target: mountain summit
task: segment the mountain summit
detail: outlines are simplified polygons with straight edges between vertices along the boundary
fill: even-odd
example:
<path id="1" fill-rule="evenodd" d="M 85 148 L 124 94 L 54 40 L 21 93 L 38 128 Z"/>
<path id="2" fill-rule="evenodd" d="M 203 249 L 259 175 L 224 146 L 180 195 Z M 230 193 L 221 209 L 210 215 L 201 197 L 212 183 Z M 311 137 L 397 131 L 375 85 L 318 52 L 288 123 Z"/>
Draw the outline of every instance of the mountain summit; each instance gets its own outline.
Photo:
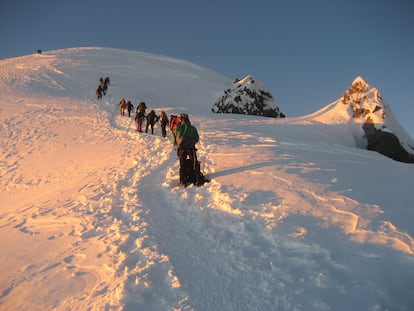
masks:
<path id="1" fill-rule="evenodd" d="M 216 113 L 230 113 L 255 115 L 278 118 L 285 117 L 284 115 L 276 105 L 272 96 L 263 83 L 260 82 L 251 75 L 248 75 L 244 78 L 235 80 L 231 88 L 225 90 L 223 95 L 214 103 L 212 111 Z"/>
<path id="2" fill-rule="evenodd" d="M 354 79 L 351 85 L 344 93 L 342 99 L 342 103 L 347 106 L 351 113 L 353 118 L 358 122 L 365 123 L 369 119 L 377 124 L 384 124 L 385 120 L 386 111 L 388 108 L 384 102 L 379 92 L 376 88 L 372 87 L 360 76 Z"/>
<path id="3" fill-rule="evenodd" d="M 343 93 L 342 104 L 345 105 L 355 121 L 362 124 L 362 128 L 364 132 L 366 140 L 366 146 L 368 150 L 376 151 L 395 160 L 403 162 L 414 163 L 414 147 L 392 113 L 390 108 L 383 99 L 380 93 L 375 87 L 371 87 L 362 77 L 358 76 L 352 83 L 350 87 Z"/>
<path id="4" fill-rule="evenodd" d="M 394 115 L 390 107 L 383 98 L 378 89 L 373 87 L 360 76 L 357 76 L 353 81 L 342 97 L 314 113 L 304 117 L 308 120 L 326 124 L 340 125 L 344 130 L 343 140 L 353 139 L 354 143 L 357 147 L 374 151 L 400 162 L 414 163 L 414 142 L 407 132 L 404 130 Z"/>

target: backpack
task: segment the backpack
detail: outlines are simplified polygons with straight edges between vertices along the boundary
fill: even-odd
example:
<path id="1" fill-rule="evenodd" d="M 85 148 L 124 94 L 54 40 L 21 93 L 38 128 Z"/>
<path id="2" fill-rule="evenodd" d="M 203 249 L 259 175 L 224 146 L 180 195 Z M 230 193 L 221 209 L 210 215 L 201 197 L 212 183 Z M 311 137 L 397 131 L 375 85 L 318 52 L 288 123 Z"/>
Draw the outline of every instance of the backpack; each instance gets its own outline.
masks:
<path id="1" fill-rule="evenodd" d="M 136 114 L 135 120 L 138 121 L 140 119 L 142 120 L 144 117 L 144 113 L 142 111 L 138 111 Z"/>
<path id="2" fill-rule="evenodd" d="M 178 127 L 180 125 L 181 121 L 179 117 L 174 115 L 171 115 L 170 120 L 170 130 L 172 131 Z"/>
<path id="3" fill-rule="evenodd" d="M 156 123 L 157 121 L 157 117 L 154 110 L 151 110 L 149 114 L 147 116 L 147 123 L 151 124 L 152 125 Z"/>
<path id="4" fill-rule="evenodd" d="M 201 186 L 205 183 L 210 181 L 211 180 L 207 179 L 201 171 L 201 162 L 197 160 L 197 155 L 195 154 L 195 163 L 192 162 L 190 158 L 186 156 L 186 158 L 184 161 L 182 169 L 183 176 L 184 180 L 183 179 L 184 186 L 187 186 L 192 183 L 197 186 Z M 195 153 L 196 151 L 191 151 Z"/>
<path id="5" fill-rule="evenodd" d="M 194 137 L 186 136 L 179 138 L 178 147 L 182 149 L 188 149 L 195 150 L 195 144 L 197 143 Z"/>
<path id="6" fill-rule="evenodd" d="M 146 102 L 140 102 L 138 105 L 137 110 L 140 111 L 145 111 L 147 108 L 146 104 L 144 103 Z"/>
<path id="7" fill-rule="evenodd" d="M 168 124 L 168 118 L 165 114 L 161 114 L 160 119 L 160 123 L 164 126 Z"/>

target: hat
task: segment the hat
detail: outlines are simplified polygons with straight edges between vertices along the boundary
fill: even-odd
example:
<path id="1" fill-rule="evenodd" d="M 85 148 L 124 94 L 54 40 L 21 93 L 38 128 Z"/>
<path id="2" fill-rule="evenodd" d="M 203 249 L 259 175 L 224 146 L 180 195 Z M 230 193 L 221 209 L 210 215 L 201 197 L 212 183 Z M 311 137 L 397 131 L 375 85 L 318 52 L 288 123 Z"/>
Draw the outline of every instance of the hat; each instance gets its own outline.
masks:
<path id="1" fill-rule="evenodd" d="M 189 114 L 182 113 L 181 115 L 180 113 L 181 123 L 190 123 L 190 121 L 188 115 Z"/>

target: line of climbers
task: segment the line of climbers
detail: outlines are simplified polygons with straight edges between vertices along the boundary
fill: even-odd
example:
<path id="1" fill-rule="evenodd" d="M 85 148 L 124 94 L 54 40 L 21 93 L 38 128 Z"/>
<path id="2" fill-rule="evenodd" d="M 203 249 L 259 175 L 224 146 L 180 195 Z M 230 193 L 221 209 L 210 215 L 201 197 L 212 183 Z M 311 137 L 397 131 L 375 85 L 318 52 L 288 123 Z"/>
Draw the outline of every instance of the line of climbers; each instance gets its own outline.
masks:
<path id="1" fill-rule="evenodd" d="M 179 174 L 180 176 L 180 185 L 187 186 L 192 183 L 197 186 L 201 186 L 208 181 L 200 171 L 200 162 L 197 158 L 197 150 L 195 146 L 199 141 L 199 135 L 197 129 L 191 123 L 187 114 L 175 115 L 171 114 L 169 119 L 164 110 L 157 115 L 153 109 L 146 115 L 147 106 L 145 102 L 141 101 L 137 106 L 135 116 L 135 120 L 138 132 L 142 132 L 142 125 L 144 118 L 146 121 L 145 134 L 151 127 L 151 134 L 154 134 L 154 126 L 159 121 L 161 126 L 162 137 L 167 137 L 167 126 L 171 133 L 171 143 L 175 146 L 179 160 L 180 166 Z M 133 103 L 122 98 L 118 104 L 121 117 L 125 115 L 125 111 L 128 110 L 128 117 L 131 117 L 131 112 L 134 108 Z"/>
<path id="2" fill-rule="evenodd" d="M 154 134 L 154 127 L 157 122 L 160 122 L 161 126 L 162 137 L 167 137 L 167 127 L 169 123 L 168 117 L 164 111 L 161 111 L 158 116 L 153 109 L 147 114 L 144 113 L 147 108 L 147 106 L 144 102 L 140 102 L 137 107 L 135 114 L 135 121 L 137 124 L 137 131 L 142 133 L 142 123 L 145 118 L 147 122 L 145 129 L 145 133 L 148 133 L 148 129 L 151 128 L 151 134 Z M 134 106 L 129 99 L 128 101 L 123 97 L 118 104 L 119 109 L 119 113 L 121 116 L 125 116 L 125 111 L 128 111 L 128 117 L 131 117 L 131 113 L 134 108 Z"/>
<path id="3" fill-rule="evenodd" d="M 110 81 L 109 77 L 107 77 L 104 79 L 101 77 L 99 81 L 100 81 L 98 88 L 96 90 L 96 94 L 98 101 L 101 97 L 102 99 L 102 95 L 106 95 L 107 90 L 110 83 Z"/>
<path id="4" fill-rule="evenodd" d="M 161 111 L 158 116 L 153 109 L 146 115 L 147 105 L 143 102 L 139 102 L 136 110 L 135 119 L 137 126 L 137 131 L 142 133 L 142 122 L 146 118 L 146 126 L 145 130 L 146 134 L 151 127 L 151 134 L 154 134 L 154 127 L 157 122 L 160 122 L 162 134 L 164 138 L 167 136 L 167 125 L 171 132 L 171 141 L 176 149 L 180 164 L 179 175 L 180 185 L 185 187 L 192 183 L 199 187 L 210 180 L 205 178 L 200 169 L 200 162 L 197 158 L 197 150 L 195 146 L 199 139 L 199 135 L 197 130 L 191 123 L 187 114 L 175 115 L 170 115 L 170 120 L 164 111 Z M 118 103 L 120 115 L 123 116 L 128 112 L 128 117 L 131 117 L 131 113 L 135 106 L 130 101 L 123 98 Z M 110 83 L 109 76 L 104 79 L 101 76 L 99 85 L 95 92 L 98 100 L 102 98 L 102 94 L 106 95 L 107 90 Z"/>
<path id="5" fill-rule="evenodd" d="M 168 135 L 166 129 L 169 123 L 168 117 L 164 111 L 161 111 L 158 116 L 155 111 L 151 110 L 147 115 L 146 112 L 147 107 L 145 102 L 140 102 L 137 107 L 135 117 L 135 121 L 137 125 L 137 131 L 142 133 L 142 124 L 144 119 L 146 119 L 146 124 L 145 131 L 147 134 L 150 127 L 151 131 L 151 134 L 154 134 L 154 127 L 157 122 L 160 122 L 161 126 L 162 136 L 165 137 Z M 120 113 L 121 116 L 125 116 L 126 110 L 128 113 L 128 117 L 131 117 L 131 113 L 135 106 L 128 99 L 128 101 L 122 98 L 118 104 Z"/>

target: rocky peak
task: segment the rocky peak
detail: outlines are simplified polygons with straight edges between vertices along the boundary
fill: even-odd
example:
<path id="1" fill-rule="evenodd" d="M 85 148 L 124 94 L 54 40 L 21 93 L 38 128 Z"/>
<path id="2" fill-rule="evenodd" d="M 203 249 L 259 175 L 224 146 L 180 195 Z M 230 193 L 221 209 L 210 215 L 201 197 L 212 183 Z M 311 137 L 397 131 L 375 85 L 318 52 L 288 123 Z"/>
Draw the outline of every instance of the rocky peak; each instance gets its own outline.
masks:
<path id="1" fill-rule="evenodd" d="M 365 121 L 369 119 L 373 122 L 378 123 L 383 123 L 385 116 L 385 105 L 379 92 L 376 88 L 371 87 L 361 76 L 356 77 L 351 85 L 344 93 L 342 99 L 342 103 L 349 106 L 355 119 L 361 119 L 358 121 Z"/>
<path id="2" fill-rule="evenodd" d="M 284 115 L 276 105 L 272 95 L 262 83 L 249 74 L 242 79 L 236 79 L 231 87 L 224 91 L 224 93 L 221 97 L 217 99 L 213 106 L 212 111 L 215 113 L 230 113 L 256 115 L 270 117 L 284 117 Z"/>
<path id="3" fill-rule="evenodd" d="M 351 86 L 354 86 L 358 88 L 368 90 L 370 86 L 369 85 L 361 76 L 357 76 L 352 83 Z"/>
<path id="4" fill-rule="evenodd" d="M 396 127 L 397 122 L 394 118 L 389 107 L 383 100 L 379 92 L 376 88 L 370 86 L 362 77 L 358 76 L 352 83 L 350 87 L 344 92 L 342 99 L 342 103 L 348 106 L 348 110 L 355 122 L 362 124 L 362 129 L 364 132 L 364 138 L 366 142 L 366 148 L 384 155 L 398 161 L 409 163 L 414 163 L 414 155 L 412 146 L 403 140 L 399 132 Z"/>

